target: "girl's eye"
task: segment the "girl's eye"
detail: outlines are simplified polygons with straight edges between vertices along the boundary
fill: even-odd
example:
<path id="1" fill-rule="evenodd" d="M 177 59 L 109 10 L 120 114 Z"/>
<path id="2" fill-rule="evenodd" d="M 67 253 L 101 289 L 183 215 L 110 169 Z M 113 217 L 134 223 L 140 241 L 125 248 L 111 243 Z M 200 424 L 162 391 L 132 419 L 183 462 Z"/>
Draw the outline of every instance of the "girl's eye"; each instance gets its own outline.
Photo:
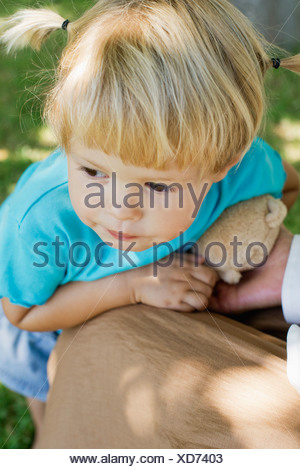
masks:
<path id="1" fill-rule="evenodd" d="M 88 175 L 88 176 L 96 178 L 104 178 L 102 177 L 107 175 L 106 174 L 99 170 L 97 170 L 90 168 L 84 167 L 79 168 Z"/>
<path id="2" fill-rule="evenodd" d="M 146 185 L 149 185 L 150 189 L 154 190 L 156 192 L 174 192 L 176 188 L 172 187 L 171 188 L 167 185 L 162 183 L 159 183 L 147 182 Z"/>

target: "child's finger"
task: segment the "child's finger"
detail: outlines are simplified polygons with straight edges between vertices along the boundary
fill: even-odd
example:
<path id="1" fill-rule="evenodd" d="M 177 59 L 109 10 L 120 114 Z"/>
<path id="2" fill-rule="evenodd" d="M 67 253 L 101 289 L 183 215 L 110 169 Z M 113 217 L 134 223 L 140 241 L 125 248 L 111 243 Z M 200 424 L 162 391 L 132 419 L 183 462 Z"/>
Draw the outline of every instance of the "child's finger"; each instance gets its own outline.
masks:
<path id="1" fill-rule="evenodd" d="M 170 308 L 172 309 L 181 312 L 185 312 L 190 313 L 195 311 L 195 308 L 187 303 L 181 302 L 180 303 L 176 308 Z"/>
<path id="2" fill-rule="evenodd" d="M 203 282 L 212 287 L 214 287 L 217 282 L 219 279 L 218 273 L 213 269 L 209 267 L 205 266 L 201 266 L 198 268 L 192 268 L 190 272 L 191 276 Z"/>
<path id="3" fill-rule="evenodd" d="M 189 291 L 184 295 L 183 302 L 189 305 L 198 311 L 203 311 L 207 310 L 209 300 L 208 299 L 205 295 L 199 292 Z"/>
<path id="4" fill-rule="evenodd" d="M 186 281 L 186 291 L 192 291 L 196 294 L 203 295 L 207 298 L 210 298 L 213 292 L 213 287 L 204 282 L 200 280 L 196 279 L 189 275 L 185 275 L 184 279 L 182 280 Z"/>
<path id="5" fill-rule="evenodd" d="M 199 290 L 202 291 L 205 287 L 205 294 L 209 292 L 208 296 L 210 296 L 215 285 L 218 279 L 218 275 L 211 268 L 204 266 L 199 266 L 197 269 L 192 266 L 185 266 L 187 267 L 175 269 L 172 274 L 172 278 L 177 281 L 183 282 L 187 282 L 188 284 L 192 285 L 195 290 Z"/>

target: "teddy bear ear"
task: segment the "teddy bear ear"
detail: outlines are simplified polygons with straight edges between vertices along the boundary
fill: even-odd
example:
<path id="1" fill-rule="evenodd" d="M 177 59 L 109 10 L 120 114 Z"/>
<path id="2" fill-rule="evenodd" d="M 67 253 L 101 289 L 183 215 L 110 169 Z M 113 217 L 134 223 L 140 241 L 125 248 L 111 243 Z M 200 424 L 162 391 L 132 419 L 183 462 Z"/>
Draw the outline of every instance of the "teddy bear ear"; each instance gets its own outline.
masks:
<path id="1" fill-rule="evenodd" d="M 271 196 L 268 197 L 268 202 L 267 202 L 269 213 L 267 214 L 265 219 L 270 228 L 275 228 L 279 226 L 283 221 L 285 218 L 287 214 L 287 208 L 283 202 L 282 201 Z"/>

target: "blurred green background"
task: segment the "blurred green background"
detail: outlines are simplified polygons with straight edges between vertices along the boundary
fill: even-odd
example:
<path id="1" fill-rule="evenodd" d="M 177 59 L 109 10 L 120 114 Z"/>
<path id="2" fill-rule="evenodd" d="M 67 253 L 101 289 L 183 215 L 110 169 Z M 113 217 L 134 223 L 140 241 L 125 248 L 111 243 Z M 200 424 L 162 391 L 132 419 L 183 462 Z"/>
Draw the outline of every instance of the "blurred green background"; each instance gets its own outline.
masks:
<path id="1" fill-rule="evenodd" d="M 41 119 L 41 108 L 42 90 L 53 78 L 56 64 L 66 40 L 66 32 L 61 30 L 54 33 L 38 53 L 29 49 L 7 56 L 2 48 L 0 55 L 0 203 L 14 188 L 15 184 L 28 165 L 35 161 L 45 158 L 56 146 L 55 142 L 48 129 L 43 126 Z M 29 448 L 32 442 L 34 430 L 26 403 L 24 398 L 8 390 L 0 382 L 0 448 Z M 10 2 L 0 0 L 0 18 L 6 17 L 21 8 L 34 7 L 52 6 L 64 17 L 70 20 L 78 18 L 85 10 L 91 6 L 92 2 L 77 0 L 54 1 L 50 2 L 29 0 L 21 2 Z"/>
<path id="2" fill-rule="evenodd" d="M 6 56 L 3 49 L 0 54 L 0 203 L 14 188 L 15 184 L 26 167 L 33 162 L 46 157 L 56 145 L 50 130 L 41 123 L 41 112 L 42 90 L 53 78 L 58 58 L 66 39 L 66 32 L 57 30 L 39 53 L 27 49 L 11 56 Z M 289 162 L 295 167 L 300 175 L 300 77 L 285 70 L 279 69 L 269 71 L 266 80 L 266 88 L 269 101 L 266 130 L 261 136 Z M 29 448 L 33 437 L 33 426 L 27 408 L 25 400 L 0 384 L 0 448 Z M 27 2 L 5 2 L 0 1 L 0 18 L 13 13 L 19 8 L 52 5 L 64 17 L 71 21 L 76 18 L 92 4 L 88 1 L 55 1 L 49 2 L 28 0 Z M 300 197 L 287 218 L 285 224 L 294 233 L 300 233 Z M 300 46 L 290 49 L 291 54 L 300 52 Z"/>

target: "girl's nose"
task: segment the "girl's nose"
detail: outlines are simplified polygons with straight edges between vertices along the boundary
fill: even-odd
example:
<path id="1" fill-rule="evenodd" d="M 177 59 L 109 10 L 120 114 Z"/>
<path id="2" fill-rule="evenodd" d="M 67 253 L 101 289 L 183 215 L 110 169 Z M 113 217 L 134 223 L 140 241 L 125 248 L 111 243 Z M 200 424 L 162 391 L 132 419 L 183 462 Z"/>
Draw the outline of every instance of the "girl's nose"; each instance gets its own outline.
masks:
<path id="1" fill-rule="evenodd" d="M 137 190 L 128 188 L 124 190 L 118 190 L 115 197 L 112 196 L 109 201 L 109 206 L 107 209 L 110 214 L 119 220 L 130 220 L 137 221 L 142 218 L 143 202 L 141 195 L 137 195 Z"/>

